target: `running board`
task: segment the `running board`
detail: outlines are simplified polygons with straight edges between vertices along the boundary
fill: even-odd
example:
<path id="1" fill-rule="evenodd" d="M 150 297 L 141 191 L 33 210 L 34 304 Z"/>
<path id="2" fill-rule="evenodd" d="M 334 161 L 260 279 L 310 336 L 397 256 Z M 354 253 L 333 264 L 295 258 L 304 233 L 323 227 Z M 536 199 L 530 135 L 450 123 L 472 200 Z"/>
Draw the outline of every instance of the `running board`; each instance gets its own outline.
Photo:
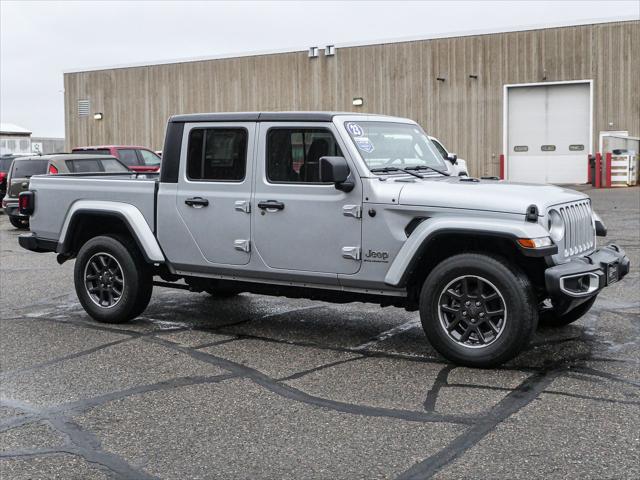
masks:
<path id="1" fill-rule="evenodd" d="M 189 285 L 170 282 L 158 281 L 153 280 L 153 285 L 155 286 L 164 287 L 184 290 L 191 291 L 191 287 Z"/>

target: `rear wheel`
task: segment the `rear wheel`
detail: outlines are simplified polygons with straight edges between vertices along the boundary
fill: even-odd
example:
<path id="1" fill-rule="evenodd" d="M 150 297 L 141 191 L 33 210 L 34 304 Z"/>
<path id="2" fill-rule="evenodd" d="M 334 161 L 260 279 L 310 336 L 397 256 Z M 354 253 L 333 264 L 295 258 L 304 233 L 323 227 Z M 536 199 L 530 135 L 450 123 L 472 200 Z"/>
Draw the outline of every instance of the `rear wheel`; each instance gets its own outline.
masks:
<path id="1" fill-rule="evenodd" d="M 595 296 L 563 315 L 558 315 L 551 309 L 540 313 L 540 324 L 549 327 L 560 327 L 568 325 L 578 320 L 586 314 L 592 307 L 596 300 L 597 296 Z"/>
<path id="2" fill-rule="evenodd" d="M 424 282 L 420 298 L 420 315 L 425 334 L 435 349 L 446 358 L 455 363 L 472 367 L 493 367 L 501 364 L 517 355 L 524 347 L 537 327 L 538 313 L 532 287 L 527 277 L 516 267 L 500 257 L 482 254 L 466 253 L 446 259 L 435 267 Z"/>
<path id="3" fill-rule="evenodd" d="M 78 253 L 74 269 L 74 277 L 76 292 L 80 302 L 87 313 L 97 321 L 109 323 L 123 323 L 141 314 L 147 306 L 150 300 L 153 286 L 151 272 L 134 242 L 124 237 L 108 236 L 98 236 L 85 243 Z"/>
<path id="4" fill-rule="evenodd" d="M 9 220 L 10 222 L 15 228 L 23 230 L 29 229 L 29 219 L 24 217 L 14 216 L 9 216 Z"/>

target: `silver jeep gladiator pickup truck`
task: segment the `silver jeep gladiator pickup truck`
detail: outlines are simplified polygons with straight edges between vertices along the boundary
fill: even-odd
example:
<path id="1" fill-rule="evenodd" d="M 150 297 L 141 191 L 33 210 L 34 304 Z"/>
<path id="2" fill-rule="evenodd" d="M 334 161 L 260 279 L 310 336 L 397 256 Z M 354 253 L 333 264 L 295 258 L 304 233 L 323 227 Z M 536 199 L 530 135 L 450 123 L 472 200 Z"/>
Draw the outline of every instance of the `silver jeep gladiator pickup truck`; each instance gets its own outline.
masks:
<path id="1" fill-rule="evenodd" d="M 444 357 L 459 364 L 481 367 L 495 366 L 515 356 L 527 343 L 540 321 L 556 325 L 565 325 L 585 315 L 602 289 L 623 277 L 629 270 L 629 259 L 616 244 L 596 248 L 596 236 L 607 233 L 586 195 L 559 187 L 450 176 L 445 161 L 419 125 L 411 120 L 386 116 L 323 112 L 177 114 L 168 123 L 159 178 L 132 178 L 132 174 L 73 174 L 31 177 L 30 190 L 20 195 L 21 213 L 30 215 L 31 233 L 19 237 L 20 246 L 36 252 L 56 252 L 59 263 L 75 258 L 74 280 L 79 301 L 90 316 L 100 322 L 125 322 L 141 314 L 149 303 L 154 283 L 227 297 L 246 292 L 338 302 L 372 302 L 418 310 L 428 340 Z"/>

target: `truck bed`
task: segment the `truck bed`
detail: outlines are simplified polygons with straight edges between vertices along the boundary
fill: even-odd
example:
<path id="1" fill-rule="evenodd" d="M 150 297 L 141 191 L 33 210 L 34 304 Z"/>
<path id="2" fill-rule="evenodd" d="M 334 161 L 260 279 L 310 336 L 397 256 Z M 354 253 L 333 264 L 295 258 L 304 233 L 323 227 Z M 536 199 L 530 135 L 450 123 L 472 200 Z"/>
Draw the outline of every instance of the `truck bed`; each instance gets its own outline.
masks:
<path id="1" fill-rule="evenodd" d="M 157 181 L 157 175 L 113 174 L 100 175 L 92 174 L 70 174 L 66 175 L 41 175 L 31 177 L 29 189 L 35 192 L 36 200 L 35 210 L 31 218 L 31 230 L 39 237 L 45 239 L 58 240 L 68 213 L 74 203 L 82 200 L 120 202 L 135 206 L 142 214 L 152 231 L 155 231 L 155 196 Z"/>

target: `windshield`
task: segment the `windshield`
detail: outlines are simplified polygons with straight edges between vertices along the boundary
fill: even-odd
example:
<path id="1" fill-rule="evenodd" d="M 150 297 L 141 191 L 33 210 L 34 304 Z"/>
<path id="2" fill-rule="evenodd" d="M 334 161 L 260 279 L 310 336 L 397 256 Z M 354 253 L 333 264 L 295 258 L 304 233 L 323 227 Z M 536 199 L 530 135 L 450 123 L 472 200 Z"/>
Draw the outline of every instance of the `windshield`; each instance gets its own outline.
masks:
<path id="1" fill-rule="evenodd" d="M 446 172 L 447 168 L 442 158 L 419 126 L 411 124 L 401 123 L 370 121 L 363 121 L 359 122 L 346 122 L 345 127 L 355 145 L 368 168 L 376 173 L 375 170 L 387 167 L 396 167 L 402 169 L 409 167 L 435 168 Z M 389 173 L 390 168 L 384 173 Z"/>

